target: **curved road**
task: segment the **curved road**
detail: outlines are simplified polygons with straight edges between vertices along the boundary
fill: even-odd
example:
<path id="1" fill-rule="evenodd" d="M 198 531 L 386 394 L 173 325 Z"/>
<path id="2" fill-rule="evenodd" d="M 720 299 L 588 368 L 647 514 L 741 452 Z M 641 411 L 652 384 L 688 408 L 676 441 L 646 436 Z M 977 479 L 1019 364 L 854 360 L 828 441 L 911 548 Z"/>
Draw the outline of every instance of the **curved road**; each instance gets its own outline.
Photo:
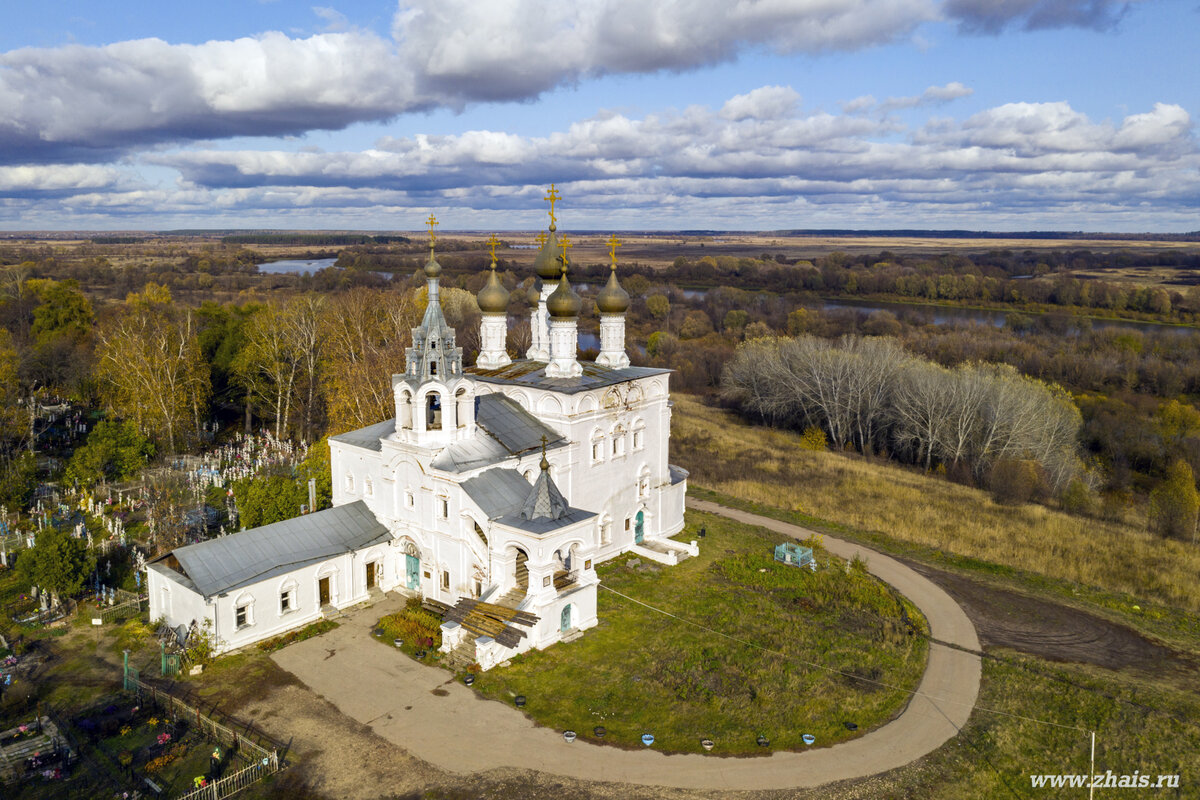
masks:
<path id="1" fill-rule="evenodd" d="M 825 783 L 869 776 L 903 766 L 937 749 L 956 734 L 970 716 L 979 690 L 982 663 L 977 655 L 957 649 L 980 650 L 975 630 L 963 610 L 940 588 L 900 562 L 862 546 L 825 536 L 825 548 L 846 560 L 857 554 L 867 560 L 869 570 L 908 597 L 926 615 L 932 635 L 927 668 L 912 701 L 894 720 L 852 741 L 804 752 L 777 752 L 766 758 L 730 758 L 697 754 L 665 755 L 652 749 L 630 751 L 578 741 L 568 745 L 558 731 L 538 727 L 513 707 L 481 699 L 441 668 L 426 666 L 371 640 L 372 622 L 404 603 L 396 596 L 354 613 L 336 630 L 282 649 L 271 658 L 345 713 L 417 757 L 448 771 L 467 774 L 501 767 L 518 767 L 587 780 L 698 789 L 759 790 L 817 786 Z M 807 538 L 811 530 L 689 497 L 688 507 L 769 529 L 793 538 Z"/>

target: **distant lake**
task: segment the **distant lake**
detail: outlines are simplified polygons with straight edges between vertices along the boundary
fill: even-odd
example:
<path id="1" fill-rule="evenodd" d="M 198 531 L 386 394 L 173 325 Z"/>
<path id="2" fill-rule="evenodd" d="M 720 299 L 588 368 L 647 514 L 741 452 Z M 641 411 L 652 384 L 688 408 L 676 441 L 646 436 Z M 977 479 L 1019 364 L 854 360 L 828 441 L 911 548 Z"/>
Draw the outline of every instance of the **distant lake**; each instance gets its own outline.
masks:
<path id="1" fill-rule="evenodd" d="M 256 265 L 259 274 L 313 274 L 323 269 L 335 267 L 337 258 L 323 258 L 322 259 L 300 260 L 283 260 L 263 263 Z M 390 281 L 395 273 L 388 271 L 372 271 L 384 279 Z"/>
<path id="2" fill-rule="evenodd" d="M 283 260 L 257 264 L 258 273 L 269 274 L 301 274 L 305 273 L 314 274 L 320 270 L 334 266 L 337 260 L 336 258 L 325 258 L 321 259 L 301 260 Z"/>

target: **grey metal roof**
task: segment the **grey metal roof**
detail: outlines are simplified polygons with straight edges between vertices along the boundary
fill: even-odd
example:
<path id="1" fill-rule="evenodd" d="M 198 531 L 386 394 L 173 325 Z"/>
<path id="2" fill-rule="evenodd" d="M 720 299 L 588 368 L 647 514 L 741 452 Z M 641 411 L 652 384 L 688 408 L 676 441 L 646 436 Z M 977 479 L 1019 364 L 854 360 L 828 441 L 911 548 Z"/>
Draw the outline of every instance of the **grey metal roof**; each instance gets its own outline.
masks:
<path id="1" fill-rule="evenodd" d="M 548 363 L 519 359 L 504 367 L 490 370 L 472 368 L 465 371 L 481 382 L 509 385 L 527 386 L 571 394 L 604 387 L 631 380 L 656 375 L 669 374 L 672 370 L 646 367 L 629 367 L 614 369 L 586 361 L 579 362 L 583 370 L 582 375 L 572 378 L 549 378 L 544 375 Z"/>
<path id="2" fill-rule="evenodd" d="M 547 450 L 553 450 L 570 444 L 565 438 L 530 414 L 512 399 L 497 393 L 478 396 L 475 402 L 477 432 L 471 439 L 452 443 L 441 451 L 430 463 L 433 468 L 451 472 L 464 472 L 494 464 L 541 449 L 543 435 L 547 437 Z"/>
<path id="3" fill-rule="evenodd" d="M 359 429 L 330 437 L 332 441 L 350 444 L 359 447 L 376 451 L 381 451 L 381 439 L 385 438 L 395 431 L 395 418 Z"/>
<path id="4" fill-rule="evenodd" d="M 493 468 L 463 482 L 461 486 L 468 495 L 491 520 L 519 511 L 530 491 L 531 485 L 520 473 L 512 469 Z"/>
<path id="5" fill-rule="evenodd" d="M 204 596 L 209 597 L 348 552 L 390 539 L 390 534 L 361 500 L 348 504 L 176 549 L 173 553 L 184 573 Z"/>
<path id="6" fill-rule="evenodd" d="M 596 517 L 597 513 L 575 508 L 568 508 L 565 514 L 556 519 L 549 517 L 538 517 L 534 519 L 525 519 L 518 513 L 507 515 L 495 521 L 501 524 L 535 534 L 542 534 L 552 532 L 585 520 Z"/>
<path id="7" fill-rule="evenodd" d="M 683 481 L 690 475 L 689 471 L 676 465 L 668 464 L 668 468 L 670 476 L 670 481 L 671 485 L 675 485 Z"/>

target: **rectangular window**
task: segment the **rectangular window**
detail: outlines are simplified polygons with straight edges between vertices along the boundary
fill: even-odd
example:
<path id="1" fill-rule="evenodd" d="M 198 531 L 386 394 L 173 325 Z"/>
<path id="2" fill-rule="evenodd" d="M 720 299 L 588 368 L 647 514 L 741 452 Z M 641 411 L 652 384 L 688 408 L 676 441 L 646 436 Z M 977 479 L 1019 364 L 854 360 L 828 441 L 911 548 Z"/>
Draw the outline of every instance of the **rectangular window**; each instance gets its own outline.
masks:
<path id="1" fill-rule="evenodd" d="M 449 590 L 450 586 L 450 575 L 448 571 L 443 571 L 442 576 L 442 588 L 445 590 Z"/>
<path id="2" fill-rule="evenodd" d="M 448 498 L 441 498 L 441 515 L 443 519 L 448 519 L 449 513 L 448 502 Z"/>
<path id="3" fill-rule="evenodd" d="M 592 459 L 596 461 L 600 460 L 601 456 L 601 446 L 599 442 L 597 442 L 592 444 Z"/>
<path id="4" fill-rule="evenodd" d="M 293 590 L 289 589 L 282 592 L 280 596 L 280 610 L 281 614 L 285 614 L 293 610 L 294 610 L 293 597 Z"/>
<path id="5" fill-rule="evenodd" d="M 643 431 L 638 430 L 633 432 L 633 448 L 636 450 L 640 450 L 643 446 Z"/>
<path id="6" fill-rule="evenodd" d="M 625 518 L 624 523 L 624 527 L 626 531 L 630 531 L 630 520 L 629 518 Z"/>
<path id="7" fill-rule="evenodd" d="M 406 502 L 406 506 L 409 508 L 413 508 L 415 504 L 415 500 L 414 495 L 410 492 L 406 492 L 405 498 Z"/>
<path id="8" fill-rule="evenodd" d="M 236 609 L 236 627 L 239 629 L 247 627 L 250 623 L 249 604 L 245 605 L 239 606 Z"/>
<path id="9" fill-rule="evenodd" d="M 592 560 L 589 559 L 585 561 L 584 569 L 589 571 L 592 567 Z"/>

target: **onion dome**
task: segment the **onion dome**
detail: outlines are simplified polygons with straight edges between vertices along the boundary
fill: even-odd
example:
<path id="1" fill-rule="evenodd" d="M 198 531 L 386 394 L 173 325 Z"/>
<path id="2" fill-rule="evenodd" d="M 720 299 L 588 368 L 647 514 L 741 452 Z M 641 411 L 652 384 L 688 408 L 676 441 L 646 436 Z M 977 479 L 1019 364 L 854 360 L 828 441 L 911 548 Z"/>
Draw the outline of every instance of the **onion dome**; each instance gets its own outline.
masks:
<path id="1" fill-rule="evenodd" d="M 477 302 L 482 313 L 506 313 L 509 300 L 509 292 L 501 285 L 495 270 L 496 263 L 493 260 L 487 282 L 477 295 Z"/>
<path id="2" fill-rule="evenodd" d="M 430 257 L 424 268 L 425 275 L 429 278 L 436 278 L 440 276 L 442 269 L 433 254 L 431 249 Z"/>
<path id="3" fill-rule="evenodd" d="M 614 263 L 609 278 L 605 286 L 598 294 L 596 299 L 597 307 L 600 313 L 611 314 L 622 314 L 628 310 L 630 303 L 630 296 L 619 284 L 616 274 L 616 268 Z"/>
<path id="4" fill-rule="evenodd" d="M 540 279 L 535 279 L 527 291 L 526 297 L 530 305 L 536 308 L 540 302 L 542 285 Z"/>
<path id="5" fill-rule="evenodd" d="M 534 267 L 536 274 L 545 281 L 552 281 L 558 278 L 560 270 L 560 264 L 558 258 L 558 253 L 560 249 L 560 244 L 556 236 L 556 225 L 552 223 L 549 228 L 549 234 L 535 258 Z"/>
<path id="6" fill-rule="evenodd" d="M 573 291 L 567 278 L 567 264 L 563 263 L 561 269 L 561 275 L 557 289 L 550 295 L 547 301 L 547 307 L 550 317 L 558 319 L 578 318 L 582 303 L 579 295 Z"/>

